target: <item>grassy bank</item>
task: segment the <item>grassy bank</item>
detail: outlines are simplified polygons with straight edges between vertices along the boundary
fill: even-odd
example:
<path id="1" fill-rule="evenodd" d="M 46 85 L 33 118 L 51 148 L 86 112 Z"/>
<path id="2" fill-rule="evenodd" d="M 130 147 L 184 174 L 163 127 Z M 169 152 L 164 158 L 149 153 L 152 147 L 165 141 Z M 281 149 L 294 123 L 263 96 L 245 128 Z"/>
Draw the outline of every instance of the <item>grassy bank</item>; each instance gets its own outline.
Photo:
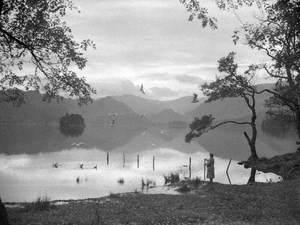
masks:
<path id="1" fill-rule="evenodd" d="M 81 225 L 118 224 L 210 224 L 239 224 L 248 225 L 253 224 L 293 225 L 300 224 L 300 179 L 282 183 L 246 185 L 226 185 L 217 183 L 210 185 L 193 185 L 185 183 L 191 190 L 187 193 L 179 195 L 150 195 L 135 193 L 120 195 L 113 195 L 104 198 L 94 199 L 87 201 L 73 201 L 68 204 L 51 207 L 45 210 L 40 210 L 33 208 L 9 208 L 8 213 L 11 225 Z"/>

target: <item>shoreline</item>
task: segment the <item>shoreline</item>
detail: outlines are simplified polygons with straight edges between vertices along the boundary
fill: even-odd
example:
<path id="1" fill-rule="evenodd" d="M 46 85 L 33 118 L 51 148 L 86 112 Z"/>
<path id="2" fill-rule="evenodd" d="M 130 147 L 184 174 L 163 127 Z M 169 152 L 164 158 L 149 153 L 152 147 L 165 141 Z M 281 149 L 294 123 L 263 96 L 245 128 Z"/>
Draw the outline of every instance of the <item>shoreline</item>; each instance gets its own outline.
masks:
<path id="1" fill-rule="evenodd" d="M 298 225 L 300 222 L 300 179 L 290 181 L 286 181 L 278 183 L 259 183 L 251 185 L 231 185 L 216 183 L 204 185 L 193 186 L 194 184 L 186 182 L 181 184 L 191 187 L 190 191 L 183 194 L 176 195 L 160 194 L 147 194 L 131 192 L 123 194 L 114 194 L 105 197 L 76 200 L 72 200 L 66 204 L 57 205 L 42 210 L 35 208 L 7 208 L 9 218 L 12 225 L 34 224 L 45 225 L 60 224 L 58 225 L 73 224 L 79 225 L 94 224 L 101 224 L 114 225 L 129 224 L 133 225 L 146 224 L 190 224 L 194 225 L 205 224 L 211 225 L 216 224 L 220 224 L 265 225 L 269 224 L 276 225 Z"/>

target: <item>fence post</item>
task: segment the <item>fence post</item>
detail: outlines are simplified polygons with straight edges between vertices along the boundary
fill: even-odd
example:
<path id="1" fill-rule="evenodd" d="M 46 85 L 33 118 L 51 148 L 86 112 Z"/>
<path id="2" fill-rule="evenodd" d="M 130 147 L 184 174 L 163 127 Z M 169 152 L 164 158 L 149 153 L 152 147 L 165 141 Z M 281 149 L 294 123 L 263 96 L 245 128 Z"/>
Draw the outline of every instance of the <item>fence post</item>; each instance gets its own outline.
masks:
<path id="1" fill-rule="evenodd" d="M 153 154 L 153 171 L 155 171 L 155 156 Z"/>
<path id="2" fill-rule="evenodd" d="M 189 157 L 189 177 L 191 180 L 191 157 Z"/>
<path id="3" fill-rule="evenodd" d="M 229 169 L 232 159 L 230 159 L 230 160 L 227 167 L 226 172 L 227 177 L 230 184 L 231 184 L 231 182 L 228 171 L 229 171 Z"/>
<path id="4" fill-rule="evenodd" d="M 109 165 L 109 152 L 107 152 L 107 165 Z"/>
<path id="5" fill-rule="evenodd" d="M 204 181 L 206 181 L 206 160 L 205 159 L 203 160 L 204 162 L 203 166 L 204 164 Z"/>

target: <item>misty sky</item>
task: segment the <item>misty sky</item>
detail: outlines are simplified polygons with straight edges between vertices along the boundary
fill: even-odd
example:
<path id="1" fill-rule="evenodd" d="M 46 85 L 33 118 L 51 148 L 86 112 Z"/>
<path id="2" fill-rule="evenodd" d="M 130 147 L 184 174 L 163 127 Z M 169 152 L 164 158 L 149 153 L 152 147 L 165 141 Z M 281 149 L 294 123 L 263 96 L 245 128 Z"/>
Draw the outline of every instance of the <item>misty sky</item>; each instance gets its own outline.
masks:
<path id="1" fill-rule="evenodd" d="M 225 12 L 217 9 L 214 0 L 204 0 L 205 5 L 209 8 L 210 15 L 217 17 L 219 29 L 213 31 L 208 28 L 203 29 L 199 21 L 188 22 L 188 14 L 178 0 L 74 0 L 75 5 L 80 9 L 81 13 L 71 12 L 66 19 L 76 39 L 81 40 L 89 37 L 96 43 L 97 49 L 89 51 L 87 55 L 89 60 L 86 68 L 78 74 L 86 77 L 89 82 L 96 87 L 99 96 L 108 95 L 139 94 L 138 87 L 143 82 L 147 96 L 159 99 L 169 99 L 191 94 L 195 92 L 199 93 L 199 84 L 206 80 L 213 80 L 217 74 L 217 60 L 226 55 L 232 50 L 237 52 L 237 60 L 243 66 L 263 60 L 263 58 L 241 43 L 236 46 L 232 43 L 231 37 L 234 29 L 239 28 L 241 24 L 237 17 L 246 22 L 259 15 L 257 10 L 248 8 L 237 11 L 236 15 L 232 12 Z M 265 82 L 262 78 L 259 82 Z"/>

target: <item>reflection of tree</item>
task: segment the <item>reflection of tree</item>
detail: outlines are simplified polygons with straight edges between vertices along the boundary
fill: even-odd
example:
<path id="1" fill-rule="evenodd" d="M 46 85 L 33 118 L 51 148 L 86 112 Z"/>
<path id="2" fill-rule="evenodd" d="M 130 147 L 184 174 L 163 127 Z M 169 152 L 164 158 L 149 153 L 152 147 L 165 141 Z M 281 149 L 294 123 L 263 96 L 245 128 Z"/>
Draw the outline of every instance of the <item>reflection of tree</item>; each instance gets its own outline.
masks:
<path id="1" fill-rule="evenodd" d="M 262 122 L 261 127 L 263 132 L 269 135 L 276 137 L 280 137 L 284 138 L 293 125 L 292 122 L 289 122 L 285 120 L 277 118 L 268 117 Z"/>
<path id="2" fill-rule="evenodd" d="M 67 112 L 67 114 L 63 116 L 60 120 L 60 129 L 61 133 L 68 137 L 68 136 L 72 137 L 76 137 L 81 135 L 83 132 L 85 128 L 85 125 L 84 120 L 82 116 L 78 114 L 68 114 Z"/>

